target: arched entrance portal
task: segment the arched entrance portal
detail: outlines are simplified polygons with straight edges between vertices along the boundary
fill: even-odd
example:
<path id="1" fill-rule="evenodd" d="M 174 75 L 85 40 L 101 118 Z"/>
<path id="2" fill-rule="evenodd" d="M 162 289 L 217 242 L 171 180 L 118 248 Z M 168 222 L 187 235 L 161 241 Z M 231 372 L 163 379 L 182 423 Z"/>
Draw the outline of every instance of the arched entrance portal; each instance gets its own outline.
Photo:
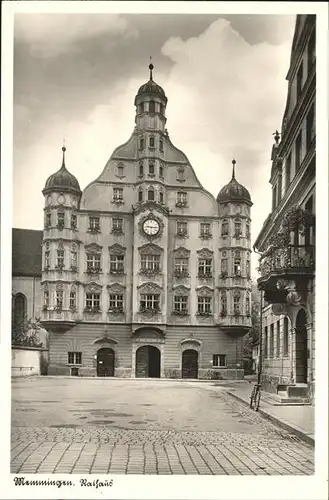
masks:
<path id="1" fill-rule="evenodd" d="M 114 377 L 114 366 L 115 354 L 113 349 L 109 348 L 102 348 L 97 351 L 97 376 L 102 377 Z"/>
<path id="2" fill-rule="evenodd" d="M 198 378 L 198 354 L 197 350 L 189 349 L 182 352 L 182 378 Z"/>
<path id="3" fill-rule="evenodd" d="M 140 377 L 160 378 L 160 373 L 161 357 L 160 350 L 154 346 L 147 345 L 141 347 L 137 349 L 136 354 L 136 377 L 142 378 Z"/>
<path id="4" fill-rule="evenodd" d="M 307 331 L 306 325 L 307 321 L 306 313 L 304 309 L 302 309 L 297 313 L 296 324 L 296 342 L 295 346 L 296 352 L 296 383 L 307 383 L 308 354 Z"/>

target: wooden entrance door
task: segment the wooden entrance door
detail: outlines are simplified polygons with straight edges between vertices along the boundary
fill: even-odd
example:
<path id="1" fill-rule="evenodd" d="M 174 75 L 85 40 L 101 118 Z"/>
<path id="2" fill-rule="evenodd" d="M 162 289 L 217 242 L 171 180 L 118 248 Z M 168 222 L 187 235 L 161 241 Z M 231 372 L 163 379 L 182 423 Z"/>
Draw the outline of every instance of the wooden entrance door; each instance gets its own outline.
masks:
<path id="1" fill-rule="evenodd" d="M 97 353 L 97 376 L 102 377 L 114 377 L 114 363 L 115 355 L 113 349 L 109 348 L 101 348 Z"/>
<path id="2" fill-rule="evenodd" d="M 295 335 L 296 343 L 296 383 L 307 383 L 308 357 L 308 350 L 307 331 L 306 324 L 307 320 L 305 311 L 302 308 L 298 313 L 296 320 L 296 337 Z"/>
<path id="3" fill-rule="evenodd" d="M 157 347 L 153 346 L 143 346 L 138 348 L 136 352 L 136 378 L 160 378 L 160 373 L 161 355 L 160 351 Z"/>
<path id="4" fill-rule="evenodd" d="M 182 378 L 193 378 L 197 379 L 198 377 L 198 352 L 194 350 L 190 349 L 189 350 L 185 350 L 182 354 Z"/>

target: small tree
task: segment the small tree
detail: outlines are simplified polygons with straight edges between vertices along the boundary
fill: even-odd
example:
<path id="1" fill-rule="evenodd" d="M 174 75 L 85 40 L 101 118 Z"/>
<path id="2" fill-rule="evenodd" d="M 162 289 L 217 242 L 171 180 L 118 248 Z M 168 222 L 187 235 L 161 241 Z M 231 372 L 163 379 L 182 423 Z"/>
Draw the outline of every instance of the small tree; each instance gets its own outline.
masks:
<path id="1" fill-rule="evenodd" d="M 42 347 L 42 342 L 40 342 L 38 333 L 41 329 L 40 318 L 28 319 L 26 314 L 23 316 L 17 317 L 13 316 L 12 321 L 12 345 L 21 346 Z"/>

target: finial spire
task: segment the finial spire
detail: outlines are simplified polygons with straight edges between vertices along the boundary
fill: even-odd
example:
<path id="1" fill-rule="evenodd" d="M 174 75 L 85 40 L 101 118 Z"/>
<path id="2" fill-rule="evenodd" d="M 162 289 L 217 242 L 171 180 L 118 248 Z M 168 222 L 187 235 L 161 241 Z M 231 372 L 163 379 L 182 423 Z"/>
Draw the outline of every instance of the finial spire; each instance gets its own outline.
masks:
<path id="1" fill-rule="evenodd" d="M 274 136 L 275 143 L 278 144 L 280 139 L 281 134 L 277 131 L 279 130 L 276 130 L 275 133 L 271 134 Z"/>
<path id="2" fill-rule="evenodd" d="M 152 82 L 153 78 L 153 71 L 154 67 L 152 63 L 152 56 L 150 56 L 150 61 L 151 61 L 149 65 L 150 75 L 150 79 Z"/>
<path id="3" fill-rule="evenodd" d="M 232 179 L 235 179 L 235 169 L 236 161 L 233 157 L 232 164 L 233 165 L 232 172 Z"/>
<path id="4" fill-rule="evenodd" d="M 62 167 L 65 167 L 65 154 L 66 150 L 65 143 L 65 139 L 63 139 L 62 154 Z"/>

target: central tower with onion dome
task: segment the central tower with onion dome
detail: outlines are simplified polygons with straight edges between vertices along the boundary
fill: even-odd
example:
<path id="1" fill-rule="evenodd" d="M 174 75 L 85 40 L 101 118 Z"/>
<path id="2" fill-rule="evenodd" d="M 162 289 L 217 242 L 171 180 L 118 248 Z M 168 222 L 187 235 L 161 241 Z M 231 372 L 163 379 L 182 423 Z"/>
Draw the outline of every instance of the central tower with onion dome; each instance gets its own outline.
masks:
<path id="1" fill-rule="evenodd" d="M 78 182 L 66 169 L 64 159 L 62 168 L 48 179 L 43 192 L 46 200 L 44 242 L 43 299 L 43 321 L 50 333 L 50 359 L 49 374 L 70 374 L 74 376 L 181 378 L 243 378 L 243 336 L 251 329 L 250 302 L 250 208 L 252 204 L 249 192 L 235 180 L 235 160 L 231 181 L 220 190 L 217 200 L 202 187 L 186 155 L 174 146 L 165 127 L 167 98 L 163 89 L 153 79 L 153 67 L 151 63 L 149 80 L 140 87 L 135 98 L 136 113 L 134 130 L 128 141 L 114 150 L 100 175 L 81 192 Z"/>

